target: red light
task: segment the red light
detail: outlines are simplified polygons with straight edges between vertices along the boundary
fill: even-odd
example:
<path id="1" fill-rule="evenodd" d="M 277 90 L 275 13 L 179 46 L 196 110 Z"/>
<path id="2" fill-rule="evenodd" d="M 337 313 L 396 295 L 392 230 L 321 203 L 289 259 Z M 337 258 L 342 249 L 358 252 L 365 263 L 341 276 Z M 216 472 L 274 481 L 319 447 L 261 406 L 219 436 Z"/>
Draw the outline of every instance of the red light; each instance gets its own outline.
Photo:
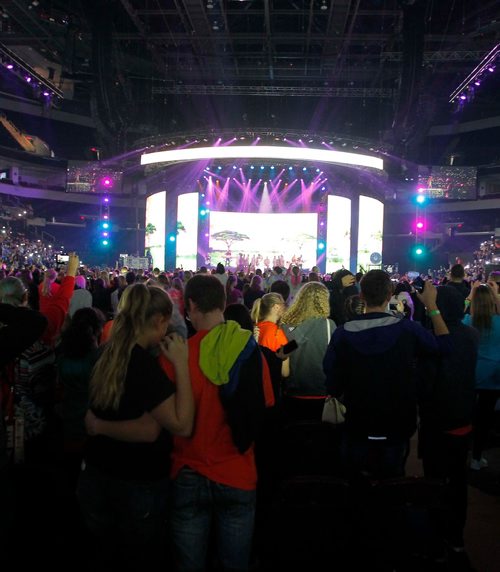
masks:
<path id="1" fill-rule="evenodd" d="M 84 216 L 80 216 L 80 220 L 83 220 L 81 221 L 85 220 L 85 217 Z"/>

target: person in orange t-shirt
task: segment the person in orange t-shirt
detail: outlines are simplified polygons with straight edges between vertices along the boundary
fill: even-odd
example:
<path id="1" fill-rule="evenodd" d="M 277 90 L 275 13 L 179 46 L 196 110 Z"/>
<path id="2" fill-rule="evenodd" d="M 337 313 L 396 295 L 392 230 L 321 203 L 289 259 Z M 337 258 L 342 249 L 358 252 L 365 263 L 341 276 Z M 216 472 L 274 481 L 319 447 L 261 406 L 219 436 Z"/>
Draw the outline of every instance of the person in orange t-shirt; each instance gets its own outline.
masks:
<path id="1" fill-rule="evenodd" d="M 253 443 L 249 440 L 243 447 L 228 419 L 233 416 L 224 405 L 221 396 L 224 387 L 218 385 L 208 363 L 215 356 L 218 372 L 227 355 L 232 353 L 240 364 L 239 381 L 252 391 L 259 390 L 266 406 L 271 406 L 274 402 L 269 376 L 264 376 L 262 357 L 250 331 L 243 330 L 234 322 L 224 323 L 225 289 L 216 277 L 196 274 L 185 286 L 186 311 L 197 333 L 188 340 L 190 374 L 196 411 L 194 431 L 190 438 L 175 438 L 172 462 L 173 496 L 171 523 L 176 563 L 179 570 L 205 570 L 207 545 L 211 523 L 215 524 L 219 559 L 224 569 L 244 570 L 248 568 L 253 534 L 257 478 Z M 235 344 L 235 339 L 241 339 L 245 347 L 242 351 Z M 240 360 L 248 347 L 252 351 L 246 359 Z M 170 364 L 163 362 L 167 372 Z"/>
<path id="2" fill-rule="evenodd" d="M 275 292 L 270 292 L 254 302 L 252 309 L 251 316 L 256 326 L 258 333 L 258 344 L 274 352 L 277 352 L 277 356 L 283 360 L 282 363 L 281 373 L 282 377 L 288 377 L 290 372 L 289 367 L 289 361 L 279 349 L 288 343 L 287 337 L 279 325 L 279 322 L 286 308 L 286 305 L 281 295 Z"/>

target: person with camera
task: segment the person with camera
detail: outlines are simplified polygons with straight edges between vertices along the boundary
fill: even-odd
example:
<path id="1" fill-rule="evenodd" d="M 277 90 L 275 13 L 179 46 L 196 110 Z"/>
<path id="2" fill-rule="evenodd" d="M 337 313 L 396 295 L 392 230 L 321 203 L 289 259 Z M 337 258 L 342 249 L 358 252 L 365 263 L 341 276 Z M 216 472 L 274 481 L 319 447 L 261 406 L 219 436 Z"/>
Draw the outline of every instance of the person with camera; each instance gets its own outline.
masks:
<path id="1" fill-rule="evenodd" d="M 366 304 L 366 313 L 355 318 L 336 329 L 328 347 L 323 364 L 327 380 L 326 384 L 329 394 L 338 398 L 342 396 L 347 410 L 345 418 L 345 431 L 342 447 L 342 455 L 346 472 L 351 477 L 366 475 L 372 478 L 379 478 L 403 476 L 409 449 L 409 440 L 416 430 L 417 412 L 417 381 L 415 361 L 426 355 L 435 355 L 449 350 L 449 331 L 441 316 L 436 303 L 437 291 L 431 282 L 427 282 L 420 297 L 434 326 L 434 335 L 415 322 L 395 317 L 386 311 L 393 289 L 389 275 L 381 270 L 371 270 L 361 279 L 361 296 Z"/>

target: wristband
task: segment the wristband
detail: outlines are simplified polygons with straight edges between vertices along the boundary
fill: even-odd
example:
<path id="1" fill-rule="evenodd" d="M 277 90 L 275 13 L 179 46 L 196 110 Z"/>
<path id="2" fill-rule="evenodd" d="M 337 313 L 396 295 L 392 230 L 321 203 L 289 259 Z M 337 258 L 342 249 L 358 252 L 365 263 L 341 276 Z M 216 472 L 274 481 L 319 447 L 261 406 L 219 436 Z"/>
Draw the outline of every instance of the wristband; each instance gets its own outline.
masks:
<path id="1" fill-rule="evenodd" d="M 439 315 L 442 313 L 437 309 L 429 311 L 428 310 L 427 315 L 430 317 Z"/>

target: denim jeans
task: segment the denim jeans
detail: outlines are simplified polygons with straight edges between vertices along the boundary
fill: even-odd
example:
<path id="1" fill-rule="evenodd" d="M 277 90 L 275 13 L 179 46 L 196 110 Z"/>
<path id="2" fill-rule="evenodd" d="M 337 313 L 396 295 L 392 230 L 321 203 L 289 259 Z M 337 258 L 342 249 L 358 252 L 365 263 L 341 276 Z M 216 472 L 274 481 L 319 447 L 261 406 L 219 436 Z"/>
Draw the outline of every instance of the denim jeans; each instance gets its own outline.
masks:
<path id="1" fill-rule="evenodd" d="M 131 564 L 137 561 L 143 565 L 150 559 L 154 561 L 162 557 L 166 544 L 166 524 L 170 482 L 167 478 L 156 481 L 131 481 L 121 480 L 103 473 L 90 465 L 83 466 L 77 486 L 77 498 L 87 526 L 101 544 L 100 548 L 102 556 L 115 562 L 119 560 Z"/>
<path id="2" fill-rule="evenodd" d="M 251 551 L 255 510 L 255 492 L 234 488 L 214 482 L 186 467 L 181 470 L 173 483 L 172 492 L 171 528 L 177 569 L 182 572 L 204 570 L 206 566 L 206 558 L 211 525 L 213 520 L 219 560 L 224 570 L 247 570 Z"/>
<path id="3" fill-rule="evenodd" d="M 342 461 L 346 472 L 350 477 L 364 476 L 376 479 L 402 477 L 405 473 L 405 466 L 409 451 L 409 440 L 404 438 L 398 439 L 371 440 L 366 437 L 361 437 L 345 434 L 341 446 Z"/>

